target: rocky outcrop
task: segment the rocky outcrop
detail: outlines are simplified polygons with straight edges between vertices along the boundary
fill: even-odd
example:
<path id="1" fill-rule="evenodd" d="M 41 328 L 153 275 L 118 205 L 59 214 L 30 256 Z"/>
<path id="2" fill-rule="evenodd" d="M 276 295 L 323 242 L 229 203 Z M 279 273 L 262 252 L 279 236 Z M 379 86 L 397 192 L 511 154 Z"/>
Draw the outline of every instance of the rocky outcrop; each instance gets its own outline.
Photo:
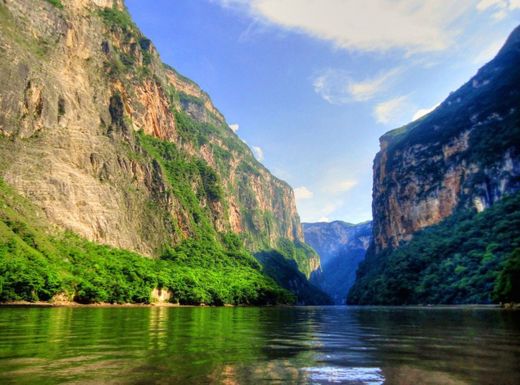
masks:
<path id="1" fill-rule="evenodd" d="M 373 213 L 373 241 L 358 269 L 355 282 L 349 291 L 346 303 L 356 305 L 466 304 L 471 303 L 492 303 L 510 295 L 510 287 L 505 291 L 498 290 L 502 277 L 508 276 L 503 266 L 512 265 L 519 232 L 518 217 L 520 186 L 520 103 L 520 28 L 518 26 L 495 58 L 481 69 L 470 81 L 454 92 L 435 110 L 421 119 L 386 134 L 380 139 L 381 149 L 374 162 Z"/>
<path id="2" fill-rule="evenodd" d="M 406 126 L 385 134 L 380 140 L 381 148 L 374 161 L 373 211 L 374 220 L 373 228 L 376 253 L 388 247 L 397 247 L 401 242 L 410 240 L 414 232 L 437 223 L 461 208 L 473 207 L 480 211 L 492 205 L 504 196 L 520 189 L 519 139 L 520 135 L 520 75 L 518 68 L 520 61 L 520 29 L 517 28 L 494 60 L 485 66 L 467 83 L 451 95 L 432 113 Z"/>
<path id="3" fill-rule="evenodd" d="M 162 63 L 154 46 L 135 26 L 127 13 L 122 0 L 68 0 L 58 7 L 47 1 L 0 0 L 0 174 L 15 189 L 43 209 L 50 222 L 93 240 L 155 257 L 164 245 L 175 244 L 202 231 L 241 233 L 251 251 L 277 247 L 278 241 L 304 242 L 292 189 L 257 162 L 249 149 L 231 130 L 208 96 L 193 82 Z M 166 144 L 145 145 L 148 136 L 168 144 L 176 159 L 161 158 L 160 149 Z M 194 198 L 187 198 L 179 189 L 176 177 L 189 181 Z M 318 256 L 298 263 L 302 271 L 316 268 Z M 169 161 L 186 167 L 181 175 L 168 168 Z"/>
<path id="4" fill-rule="evenodd" d="M 321 262 L 321 269 L 314 272 L 311 277 L 311 282 L 330 295 L 336 305 L 344 304 L 347 293 L 355 281 L 358 265 L 363 261 L 367 249 L 371 241 L 372 231 L 371 221 L 358 224 L 352 224 L 339 221 L 334 222 L 304 223 L 303 226 L 305 241 L 319 253 Z"/>

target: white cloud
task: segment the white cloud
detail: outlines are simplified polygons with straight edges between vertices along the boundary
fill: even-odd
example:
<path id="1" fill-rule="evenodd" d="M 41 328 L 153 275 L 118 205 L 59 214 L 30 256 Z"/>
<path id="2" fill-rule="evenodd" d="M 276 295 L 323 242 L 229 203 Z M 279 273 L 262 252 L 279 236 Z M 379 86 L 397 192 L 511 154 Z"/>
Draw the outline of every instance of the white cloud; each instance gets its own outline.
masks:
<path id="1" fill-rule="evenodd" d="M 482 0 L 477 3 L 476 9 L 480 12 L 491 10 L 492 12 L 492 18 L 498 21 L 503 19 L 508 16 L 508 12 L 513 11 L 520 8 L 520 0 Z"/>
<path id="2" fill-rule="evenodd" d="M 474 63 L 480 66 L 488 62 L 494 58 L 504 44 L 504 39 L 500 39 L 498 40 L 493 42 L 487 46 L 474 58 L 473 63 Z"/>
<path id="3" fill-rule="evenodd" d="M 304 33 L 313 37 L 333 42 L 339 48 L 364 51 L 387 51 L 393 49 L 399 49 L 408 53 L 417 52 L 428 52 L 444 50 L 452 44 L 459 31 L 453 27 L 454 22 L 474 7 L 474 0 L 444 0 L 440 6 L 439 0 L 374 0 L 368 1 L 346 0 L 218 0 L 223 5 L 247 10 L 254 18 L 288 29 Z"/>
<path id="4" fill-rule="evenodd" d="M 431 112 L 437 108 L 440 104 L 441 103 L 437 103 L 437 104 L 429 108 L 420 109 L 416 111 L 412 118 L 412 122 L 413 121 L 417 120 Z"/>
<path id="5" fill-rule="evenodd" d="M 343 201 L 339 200 L 336 201 L 327 203 L 321 208 L 320 212 L 322 216 L 328 216 L 338 209 L 343 206 Z"/>
<path id="6" fill-rule="evenodd" d="M 239 124 L 235 123 L 233 124 L 229 124 L 229 128 L 235 133 L 239 130 Z"/>
<path id="7" fill-rule="evenodd" d="M 342 180 L 335 183 L 326 187 L 324 190 L 328 192 L 333 194 L 337 194 L 349 191 L 350 190 L 355 187 L 358 183 L 358 181 L 353 179 L 349 179 L 345 180 Z"/>
<path id="8" fill-rule="evenodd" d="M 377 104 L 374 109 L 374 115 L 377 121 L 380 123 L 386 124 L 394 121 L 396 116 L 399 115 L 402 109 L 405 105 L 407 101 L 407 96 L 400 96 L 381 103 Z"/>
<path id="9" fill-rule="evenodd" d="M 263 161 L 264 157 L 264 154 L 262 148 L 258 146 L 252 146 L 251 148 L 255 157 L 258 161 Z"/>
<path id="10" fill-rule="evenodd" d="M 314 199 L 297 199 L 298 206 L 298 210 L 300 214 L 303 221 L 311 222 L 322 221 L 327 222 L 331 220 L 329 218 L 337 218 L 336 212 L 344 205 L 344 202 L 340 200 L 332 200 L 328 199 L 324 201 L 318 197 L 313 197 Z M 296 188 L 295 191 L 296 194 Z"/>
<path id="11" fill-rule="evenodd" d="M 493 7 L 507 7 L 507 1 L 505 0 L 480 0 L 476 7 L 478 11 L 482 11 L 481 12 Z"/>
<path id="12" fill-rule="evenodd" d="M 383 72 L 372 78 L 368 78 L 361 81 L 353 79 L 348 72 L 334 69 L 327 69 L 314 79 L 313 85 L 315 92 L 328 102 L 332 104 L 343 104 L 355 101 L 366 101 L 371 99 L 383 91 L 387 89 L 389 82 L 402 71 L 399 67 Z"/>
<path id="13" fill-rule="evenodd" d="M 295 188 L 294 189 L 295 198 L 300 201 L 303 200 L 310 199 L 314 196 L 313 192 L 308 189 L 307 187 L 303 186 Z"/>
<path id="14" fill-rule="evenodd" d="M 374 78 L 365 80 L 360 82 L 354 83 L 349 84 L 348 89 L 354 100 L 359 101 L 365 101 L 371 99 L 383 89 L 388 81 L 390 79 L 397 75 L 401 71 L 397 68 L 391 70 L 381 74 Z"/>
<path id="15" fill-rule="evenodd" d="M 504 19 L 508 14 L 507 10 L 503 9 L 499 10 L 492 14 L 492 18 L 495 20 L 499 21 Z"/>
<path id="16" fill-rule="evenodd" d="M 332 104 L 341 104 L 348 103 L 351 99 L 347 87 L 349 80 L 349 75 L 344 71 L 330 69 L 325 71 L 315 78 L 313 82 L 314 91 L 321 97 L 328 102 Z"/>

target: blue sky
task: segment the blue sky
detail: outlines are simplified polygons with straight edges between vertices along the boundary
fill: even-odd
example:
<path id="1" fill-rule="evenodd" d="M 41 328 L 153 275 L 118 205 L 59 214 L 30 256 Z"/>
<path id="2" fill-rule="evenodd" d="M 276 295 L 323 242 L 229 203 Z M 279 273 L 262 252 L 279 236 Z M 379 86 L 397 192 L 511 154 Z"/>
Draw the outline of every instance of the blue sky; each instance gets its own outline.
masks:
<path id="1" fill-rule="evenodd" d="M 126 0 L 127 5 L 138 26 L 156 45 L 164 61 L 195 81 L 208 93 L 240 137 L 248 143 L 258 157 L 272 172 L 295 188 L 299 213 L 303 221 L 340 220 L 360 222 L 371 218 L 372 162 L 379 147 L 378 138 L 387 131 L 407 123 L 433 107 L 466 81 L 484 64 L 494 56 L 509 34 L 520 22 L 520 0 L 174 0 Z"/>

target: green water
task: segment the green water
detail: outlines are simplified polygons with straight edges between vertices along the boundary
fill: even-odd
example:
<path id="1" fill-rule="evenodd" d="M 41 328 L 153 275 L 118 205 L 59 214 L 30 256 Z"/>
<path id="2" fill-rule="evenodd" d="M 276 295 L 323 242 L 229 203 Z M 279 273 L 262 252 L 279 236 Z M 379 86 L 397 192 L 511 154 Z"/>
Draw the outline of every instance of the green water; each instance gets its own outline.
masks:
<path id="1" fill-rule="evenodd" d="M 395 384 L 471 384 L 520 385 L 520 312 L 493 309 L 391 308 L 303 307 L 289 308 L 25 308 L 1 307 L 0 312 L 0 384 L 317 384 L 364 384 L 368 385 Z"/>

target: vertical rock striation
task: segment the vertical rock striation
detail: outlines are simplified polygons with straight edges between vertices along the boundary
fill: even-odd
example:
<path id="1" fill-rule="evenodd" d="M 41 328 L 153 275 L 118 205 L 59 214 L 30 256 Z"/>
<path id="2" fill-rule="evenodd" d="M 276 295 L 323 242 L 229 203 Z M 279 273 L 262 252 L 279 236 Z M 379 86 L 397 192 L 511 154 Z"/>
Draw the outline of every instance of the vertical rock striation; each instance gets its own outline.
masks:
<path id="1" fill-rule="evenodd" d="M 374 162 L 373 213 L 373 242 L 358 270 L 356 281 L 349 292 L 347 302 L 353 304 L 369 304 L 488 303 L 510 297 L 505 281 L 508 276 L 504 266 L 513 266 L 520 239 L 518 213 L 520 188 L 520 27 L 517 27 L 494 59 L 479 70 L 471 80 L 454 92 L 434 111 L 420 119 L 386 134 L 380 139 L 381 149 Z"/>
<path id="2" fill-rule="evenodd" d="M 520 135 L 520 74 L 520 29 L 516 28 L 495 59 L 481 69 L 471 80 L 447 98 L 435 111 L 408 125 L 385 134 L 380 140 L 381 148 L 374 161 L 374 185 L 373 190 L 374 240 L 376 251 L 398 246 L 400 242 L 410 240 L 414 232 L 437 223 L 462 207 L 473 207 L 480 211 L 492 205 L 506 195 L 517 191 L 520 187 L 519 139 Z"/>
<path id="3" fill-rule="evenodd" d="M 73 231 L 91 240 L 135 251 L 150 256 L 156 256 L 163 247 L 196 235 L 235 232 L 241 234 L 250 250 L 255 251 L 277 247 L 282 240 L 302 244 L 303 236 L 292 189 L 257 162 L 249 149 L 229 128 L 224 118 L 201 88 L 162 62 L 154 46 L 137 28 L 128 14 L 122 0 L 66 0 L 61 8 L 46 1 L 0 0 L 0 173 L 2 178 L 43 210 L 50 221 L 59 227 Z M 299 269 L 309 274 L 320 262 L 316 254 L 298 262 Z M 180 179 L 190 186 L 180 185 Z"/>

